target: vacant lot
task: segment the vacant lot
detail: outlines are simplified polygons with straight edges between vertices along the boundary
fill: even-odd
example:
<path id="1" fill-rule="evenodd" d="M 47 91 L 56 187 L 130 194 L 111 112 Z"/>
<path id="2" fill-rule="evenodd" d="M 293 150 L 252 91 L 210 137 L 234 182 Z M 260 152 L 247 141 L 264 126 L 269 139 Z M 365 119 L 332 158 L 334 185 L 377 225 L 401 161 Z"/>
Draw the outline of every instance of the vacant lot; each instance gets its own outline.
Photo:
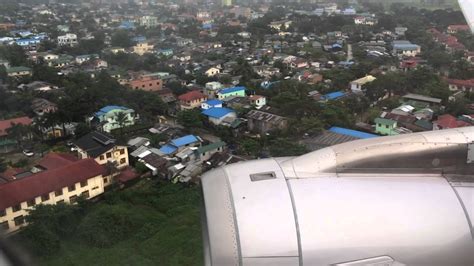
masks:
<path id="1" fill-rule="evenodd" d="M 124 190 L 107 193 L 104 199 L 87 207 L 82 218 L 75 222 L 64 222 L 65 232 L 73 232 L 69 235 L 59 237 L 59 248 L 47 255 L 41 254 L 43 248 L 30 244 L 30 250 L 38 255 L 39 265 L 202 265 L 202 253 L 200 215 L 199 211 L 200 199 L 199 188 L 148 180 L 142 180 L 134 186 Z M 24 234 L 20 240 L 28 245 L 27 240 L 36 238 L 38 234 Z M 51 222 L 58 222 L 53 217 Z"/>

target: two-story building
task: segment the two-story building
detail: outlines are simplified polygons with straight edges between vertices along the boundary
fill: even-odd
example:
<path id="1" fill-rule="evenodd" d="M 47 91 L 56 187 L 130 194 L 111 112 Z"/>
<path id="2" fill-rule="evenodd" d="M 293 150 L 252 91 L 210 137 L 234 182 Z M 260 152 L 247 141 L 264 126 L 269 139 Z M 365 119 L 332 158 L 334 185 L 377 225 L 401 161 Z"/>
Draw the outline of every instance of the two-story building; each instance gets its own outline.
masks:
<path id="1" fill-rule="evenodd" d="M 405 40 L 398 40 L 393 42 L 392 47 L 393 45 L 393 52 L 392 50 L 393 55 L 398 56 L 403 56 L 414 57 L 421 53 L 421 46 L 417 45 Z"/>
<path id="2" fill-rule="evenodd" d="M 77 149 L 78 157 L 82 159 L 91 158 L 101 165 L 106 165 L 109 163 L 119 169 L 123 169 L 129 165 L 128 149 L 126 145 L 121 145 L 117 144 L 115 139 L 110 135 L 103 132 L 93 131 L 75 141 L 74 144 Z M 107 186 L 113 183 L 112 176 L 103 181 Z"/>
<path id="3" fill-rule="evenodd" d="M 128 86 L 135 90 L 154 91 L 160 91 L 163 87 L 163 82 L 161 79 L 147 76 L 141 76 L 141 77 L 134 79 L 133 79 L 128 82 Z"/>
<path id="4" fill-rule="evenodd" d="M 6 70 L 8 76 L 11 77 L 18 77 L 31 76 L 32 74 L 32 69 L 28 67 L 20 66 L 16 66 L 18 67 L 11 67 Z"/>
<path id="5" fill-rule="evenodd" d="M 0 228 L 9 233 L 16 231 L 26 224 L 25 218 L 30 210 L 36 206 L 42 204 L 54 204 L 63 203 L 74 204 L 80 196 L 86 199 L 94 198 L 104 193 L 104 182 L 109 176 L 105 167 L 99 164 L 92 159 L 78 159 L 70 155 L 50 153 L 43 158 L 32 170 L 9 174 L 5 173 L 0 175 L 0 192 Z"/>
<path id="6" fill-rule="evenodd" d="M 99 111 L 95 113 L 91 121 L 91 124 L 101 129 L 102 131 L 110 133 L 112 130 L 117 129 L 128 126 L 134 125 L 137 117 L 134 110 L 130 108 L 119 106 L 109 105 L 111 106 L 106 106 L 100 109 Z M 120 115 L 121 114 L 125 115 L 123 121 L 119 121 Z"/>
<path id="7" fill-rule="evenodd" d="M 207 101 L 207 96 L 202 93 L 198 91 L 191 91 L 181 95 L 178 97 L 181 111 L 182 110 L 191 110 L 189 109 L 199 108 L 203 102 Z"/>
<path id="8" fill-rule="evenodd" d="M 69 34 L 62 35 L 57 37 L 58 46 L 76 46 L 78 43 L 78 39 L 76 34 L 68 33 Z"/>
<path id="9" fill-rule="evenodd" d="M 352 92 L 355 93 L 360 93 L 364 90 L 363 86 L 369 83 L 374 81 L 376 79 L 375 77 L 371 75 L 367 75 L 367 76 L 360 78 L 351 82 L 350 83 L 350 87 Z"/>
<path id="10" fill-rule="evenodd" d="M 208 82 L 205 84 L 204 93 L 209 99 L 213 99 L 215 98 L 218 91 L 223 88 L 223 84 L 219 82 L 215 81 L 211 81 L 213 82 Z"/>
<path id="11" fill-rule="evenodd" d="M 255 108 L 259 109 L 264 106 L 266 105 L 266 97 L 261 95 L 252 95 L 250 96 L 249 97 L 250 102 L 254 107 L 255 105 Z"/>
<path id="12" fill-rule="evenodd" d="M 137 54 L 141 56 L 147 53 L 151 53 L 153 51 L 154 47 L 154 45 L 147 42 L 141 42 L 132 47 L 133 53 Z"/>

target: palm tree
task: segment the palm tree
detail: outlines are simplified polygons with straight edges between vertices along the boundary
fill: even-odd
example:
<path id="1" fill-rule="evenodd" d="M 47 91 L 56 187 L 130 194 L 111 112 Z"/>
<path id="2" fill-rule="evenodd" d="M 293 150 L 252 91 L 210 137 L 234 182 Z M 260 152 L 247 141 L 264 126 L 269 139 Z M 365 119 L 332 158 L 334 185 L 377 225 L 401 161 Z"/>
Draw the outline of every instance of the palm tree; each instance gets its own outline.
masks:
<path id="1" fill-rule="evenodd" d="M 129 122 L 128 115 L 124 112 L 117 112 L 114 118 L 114 123 L 116 126 L 117 124 L 120 129 L 120 134 L 122 137 L 123 133 L 123 129 Z"/>

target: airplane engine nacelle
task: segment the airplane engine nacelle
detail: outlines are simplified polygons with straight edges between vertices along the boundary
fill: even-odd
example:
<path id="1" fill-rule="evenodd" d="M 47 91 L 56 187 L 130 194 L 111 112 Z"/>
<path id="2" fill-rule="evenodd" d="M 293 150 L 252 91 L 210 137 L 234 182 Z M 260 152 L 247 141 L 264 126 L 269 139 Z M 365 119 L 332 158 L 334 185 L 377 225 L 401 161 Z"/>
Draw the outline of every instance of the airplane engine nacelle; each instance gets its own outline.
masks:
<path id="1" fill-rule="evenodd" d="M 474 265 L 474 229 L 472 224 L 474 216 L 474 150 L 474 127 L 459 129 L 436 131 L 355 141 L 338 145 L 293 158 L 277 158 L 251 161 L 234 164 L 213 170 L 202 177 L 205 265 L 412 265 L 419 266 Z"/>

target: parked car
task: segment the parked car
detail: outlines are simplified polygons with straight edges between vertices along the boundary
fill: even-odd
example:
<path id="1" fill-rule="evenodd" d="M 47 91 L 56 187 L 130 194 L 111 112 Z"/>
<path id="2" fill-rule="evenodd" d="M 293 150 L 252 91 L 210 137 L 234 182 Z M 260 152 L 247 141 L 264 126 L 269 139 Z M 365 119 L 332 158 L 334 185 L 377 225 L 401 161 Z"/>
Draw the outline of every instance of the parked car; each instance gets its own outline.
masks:
<path id="1" fill-rule="evenodd" d="M 30 157 L 34 156 L 34 152 L 33 151 L 28 149 L 24 149 L 23 152 L 24 155 L 28 157 Z"/>

